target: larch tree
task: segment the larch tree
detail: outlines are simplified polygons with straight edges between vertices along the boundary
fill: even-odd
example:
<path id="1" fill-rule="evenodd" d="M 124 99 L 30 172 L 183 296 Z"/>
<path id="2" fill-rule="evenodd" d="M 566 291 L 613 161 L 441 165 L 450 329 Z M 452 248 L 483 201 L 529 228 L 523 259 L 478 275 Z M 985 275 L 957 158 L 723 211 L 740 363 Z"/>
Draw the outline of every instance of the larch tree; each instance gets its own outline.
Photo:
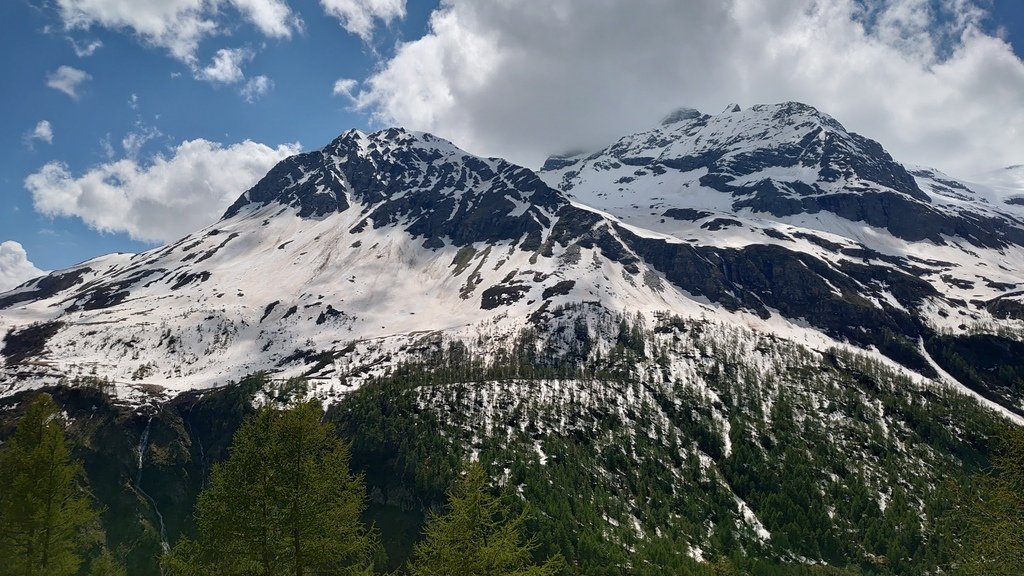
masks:
<path id="1" fill-rule="evenodd" d="M 370 572 L 375 539 L 361 523 L 365 492 L 361 479 L 349 471 L 349 451 L 330 426 L 321 422 L 323 411 L 317 403 L 306 403 L 287 410 L 264 408 L 246 420 L 235 435 L 228 459 L 215 467 L 208 488 L 200 495 L 196 512 L 199 537 L 195 540 L 182 539 L 164 562 L 166 572 L 176 575 L 206 574 L 275 576 L 280 575 L 361 574 Z"/>
<path id="2" fill-rule="evenodd" d="M 80 483 L 82 470 L 81 464 L 72 458 L 66 443 L 57 405 L 49 395 L 41 394 L 29 406 L 24 416 L 20 419 L 14 434 L 0 449 L 0 560 L 0 576 L 63 576 L 75 574 L 82 562 L 81 553 L 89 544 L 90 527 L 98 516 Z"/>
<path id="3" fill-rule="evenodd" d="M 442 515 L 432 515 L 424 530 L 424 539 L 415 545 L 413 559 L 409 567 L 410 573 L 416 576 L 447 576 L 459 574 L 472 574 L 478 576 L 549 576 L 559 573 L 565 563 L 559 555 L 538 564 L 533 559 L 534 543 L 524 538 L 522 532 L 526 515 L 514 514 L 506 498 L 492 495 L 488 490 L 486 474 L 480 464 L 471 464 L 465 474 L 449 492 L 448 511 Z"/>
<path id="4" fill-rule="evenodd" d="M 104 548 L 99 555 L 91 561 L 88 576 L 127 576 L 127 571 L 123 566 L 108 549 Z"/>
<path id="5" fill-rule="evenodd" d="M 959 525 L 962 534 L 961 549 L 954 573 L 966 576 L 1010 576 L 1024 573 L 1024 430 L 1016 427 L 1005 431 L 999 439 L 993 460 L 993 468 L 987 472 L 980 474 L 975 478 L 976 483 L 961 507 Z"/>

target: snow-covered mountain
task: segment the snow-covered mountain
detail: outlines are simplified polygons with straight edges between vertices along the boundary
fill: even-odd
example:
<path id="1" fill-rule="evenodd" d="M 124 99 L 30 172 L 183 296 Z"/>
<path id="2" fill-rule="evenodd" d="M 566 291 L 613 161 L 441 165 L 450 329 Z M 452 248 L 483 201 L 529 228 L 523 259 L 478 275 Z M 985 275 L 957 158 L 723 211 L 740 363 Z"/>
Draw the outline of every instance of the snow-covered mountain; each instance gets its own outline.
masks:
<path id="1" fill-rule="evenodd" d="M 221 220 L 181 240 L 141 254 L 112 254 L 36 279 L 0 296 L 0 427 L 9 430 L 30 389 L 48 385 L 68 416 L 69 433 L 83 450 L 93 492 L 133 527 L 115 542 L 133 551 L 138 573 L 157 573 L 158 550 L 188 530 L 190 513 L 211 465 L 226 456 L 230 435 L 253 405 L 314 397 L 330 405 L 326 416 L 352 444 L 353 466 L 365 476 L 374 518 L 418 526 L 464 458 L 478 459 L 538 512 L 540 540 L 563 554 L 583 573 L 630 573 L 639 565 L 664 574 L 666 562 L 743 555 L 772 562 L 878 567 L 866 573 L 935 573 L 953 542 L 936 521 L 950 510 L 947 487 L 989 462 L 990 437 L 1005 416 L 1024 424 L 1024 191 L 1013 168 L 962 182 L 931 168 L 902 166 L 876 144 L 808 106 L 786 103 L 708 115 L 681 108 L 653 129 L 624 137 L 601 150 L 552 158 L 537 173 L 499 159 L 476 157 L 433 135 L 391 129 L 371 134 L 348 131 L 321 150 L 287 158 L 230 206 Z"/>
<path id="2" fill-rule="evenodd" d="M 539 173 L 497 159 L 476 157 L 435 136 L 394 128 L 374 133 L 346 132 L 323 149 L 285 159 L 232 205 L 218 223 L 148 253 L 108 255 L 41 277 L 0 296 L 0 331 L 3 335 L 0 394 L 63 380 L 106 378 L 116 383 L 123 397 L 140 398 L 220 385 L 257 371 L 310 378 L 323 398 L 345 393 L 363 380 L 453 341 L 463 341 L 484 357 L 498 355 L 525 329 L 537 332 L 539 345 L 564 356 L 573 345 L 567 326 L 594 334 L 616 315 L 700 319 L 750 330 L 822 350 L 835 347 L 864 351 L 922 380 L 958 386 L 925 345 L 937 336 L 1021 331 L 1024 321 L 1024 206 L 1004 190 L 964 183 L 927 168 L 905 169 L 872 140 L 849 132 L 829 116 L 803 104 L 730 108 L 715 117 L 684 109 L 669 115 L 660 127 L 628 136 L 597 152 L 550 159 Z M 1019 409 L 1018 397 L 966 385 L 1011 409 Z M 612 343 L 600 343 L 576 362 L 607 352 Z"/>

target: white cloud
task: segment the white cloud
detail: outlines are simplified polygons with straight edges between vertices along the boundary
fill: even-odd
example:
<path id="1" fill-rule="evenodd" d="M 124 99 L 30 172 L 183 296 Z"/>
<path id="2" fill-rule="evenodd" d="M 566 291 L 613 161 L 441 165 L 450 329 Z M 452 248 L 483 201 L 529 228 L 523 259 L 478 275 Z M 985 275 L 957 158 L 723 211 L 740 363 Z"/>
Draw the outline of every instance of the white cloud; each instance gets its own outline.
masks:
<path id="1" fill-rule="evenodd" d="M 1024 161 L 1024 65 L 1005 41 L 979 28 L 985 12 L 970 0 L 726 0 L 715 2 L 549 0 L 507 0 L 500 2 L 445 0 L 432 15 L 426 36 L 400 45 L 394 56 L 364 82 L 354 98 L 358 107 L 371 112 L 376 123 L 400 125 L 441 134 L 478 153 L 503 156 L 536 167 L 548 153 L 607 144 L 617 136 L 654 125 L 662 114 L 679 105 L 693 105 L 713 114 L 734 101 L 744 105 L 791 100 L 805 101 L 836 117 L 851 129 L 878 140 L 903 162 L 933 165 L 953 173 L 968 173 Z"/>
<path id="2" fill-rule="evenodd" d="M 103 151 L 104 155 L 107 159 L 113 159 L 117 154 L 111 142 L 111 137 L 109 133 L 107 133 L 100 140 L 100 145 Z"/>
<path id="3" fill-rule="evenodd" d="M 46 273 L 33 265 L 29 260 L 26 252 L 20 243 L 13 241 L 5 241 L 0 244 L 0 292 L 8 291 L 25 282 Z"/>
<path id="4" fill-rule="evenodd" d="M 207 0 L 136 0 L 129 2 L 118 0 L 57 0 L 58 9 L 66 27 L 70 29 L 87 29 L 94 25 L 106 28 L 130 30 L 146 42 L 166 49 L 177 59 L 191 63 L 200 40 L 216 31 L 217 25 Z"/>
<path id="5" fill-rule="evenodd" d="M 282 0 L 230 0 L 232 4 L 267 37 L 289 38 L 293 30 L 300 30 L 302 26 L 301 19 L 293 13 L 287 3 Z"/>
<path id="6" fill-rule="evenodd" d="M 121 142 L 125 154 L 128 159 L 135 160 L 138 156 L 144 146 L 149 142 L 163 135 L 161 131 L 155 127 L 146 125 L 140 121 L 136 121 L 134 129 L 125 134 Z M 112 147 L 106 151 L 108 157 L 112 157 L 114 154 Z"/>
<path id="7" fill-rule="evenodd" d="M 336 81 L 333 86 L 332 94 L 336 96 L 342 96 L 354 101 L 355 101 L 354 91 L 358 84 L 357 80 L 343 78 Z"/>
<path id="8" fill-rule="evenodd" d="M 51 123 L 47 120 L 40 120 L 33 129 L 26 134 L 24 139 L 27 145 L 31 147 L 33 141 L 37 140 L 51 144 L 53 140 L 53 133 Z"/>
<path id="9" fill-rule="evenodd" d="M 78 99 L 78 89 L 82 83 L 91 79 L 91 75 L 81 70 L 66 65 L 62 65 L 54 72 L 50 73 L 47 77 L 47 86 L 65 93 L 74 99 Z"/>
<path id="10" fill-rule="evenodd" d="M 89 41 L 81 44 L 74 39 L 68 36 L 68 40 L 72 46 L 76 56 L 80 58 L 85 58 L 90 56 L 103 46 L 102 40 L 95 40 Z"/>
<path id="11" fill-rule="evenodd" d="M 327 14 L 340 20 L 342 26 L 349 32 L 357 35 L 365 41 L 369 41 L 372 37 L 375 24 L 379 19 L 386 25 L 397 19 L 405 18 L 405 0 L 320 0 L 321 5 Z"/>
<path id="12" fill-rule="evenodd" d="M 275 82 L 265 75 L 259 75 L 248 80 L 239 92 L 247 102 L 252 103 L 259 99 L 273 88 Z"/>
<path id="13" fill-rule="evenodd" d="M 299 144 L 283 145 L 274 148 L 249 140 L 228 146 L 201 139 L 182 142 L 167 155 L 157 155 L 144 165 L 128 157 L 100 165 L 78 176 L 73 175 L 65 164 L 51 161 L 25 179 L 25 186 L 32 193 L 35 209 L 44 215 L 79 218 L 92 228 L 105 232 L 123 232 L 138 240 L 153 242 L 166 242 L 192 232 L 216 220 L 239 195 L 254 184 L 277 162 L 299 151 Z"/>
<path id="14" fill-rule="evenodd" d="M 87 29 L 93 26 L 130 31 L 146 43 L 166 49 L 175 58 L 190 65 L 195 65 L 198 45 L 203 38 L 223 32 L 223 22 L 226 17 L 220 6 L 226 2 L 220 0 L 57 0 L 58 10 L 66 29 Z M 293 30 L 300 30 L 301 22 L 284 0 L 227 0 L 244 18 L 269 37 L 289 38 Z"/>
<path id="15" fill-rule="evenodd" d="M 241 68 L 242 64 L 252 59 L 253 54 L 250 50 L 243 48 L 218 50 L 208 66 L 199 70 L 195 74 L 196 78 L 214 83 L 229 84 L 237 83 L 244 80 L 245 76 Z"/>

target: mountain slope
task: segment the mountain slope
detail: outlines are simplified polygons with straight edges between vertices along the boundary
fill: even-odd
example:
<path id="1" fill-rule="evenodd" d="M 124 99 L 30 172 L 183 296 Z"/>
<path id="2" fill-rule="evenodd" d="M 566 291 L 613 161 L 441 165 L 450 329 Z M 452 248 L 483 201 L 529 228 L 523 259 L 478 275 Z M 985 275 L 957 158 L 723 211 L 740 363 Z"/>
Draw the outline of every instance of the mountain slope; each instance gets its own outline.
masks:
<path id="1" fill-rule="evenodd" d="M 670 116 L 660 128 L 624 138 L 598 154 L 551 160 L 540 176 L 501 160 L 477 158 L 432 135 L 391 129 L 368 135 L 350 130 L 323 149 L 286 159 L 229 208 L 220 222 L 167 246 L 137 255 L 112 255 L 43 277 L 0 297 L 0 329 L 8 333 L 2 351 L 9 389 L 86 376 L 107 377 L 124 386 L 126 395 L 166 388 L 168 394 L 216 385 L 259 370 L 315 377 L 323 396 L 341 394 L 368 374 L 382 374 L 398 362 L 416 357 L 426 335 L 477 343 L 484 354 L 492 354 L 524 328 L 537 329 L 545 339 L 559 306 L 588 301 L 597 310 L 715 319 L 817 344 L 871 350 L 928 379 L 942 376 L 925 344 L 946 333 L 964 333 L 990 323 L 1017 330 L 1024 311 L 1015 288 L 1024 284 L 1023 228 L 1013 205 L 992 206 L 966 186 L 931 170 L 906 171 L 876 143 L 846 131 L 838 122 L 808 106 L 789 103 L 709 116 L 685 110 Z M 979 385 L 978 392 L 1015 410 L 1020 402 L 999 386 Z"/>
<path id="2" fill-rule="evenodd" d="M 138 507 L 138 518 L 112 521 L 127 543 L 144 532 L 148 551 L 189 531 L 189 507 L 238 420 L 255 405 L 312 397 L 321 400 L 353 446 L 354 464 L 366 475 L 376 520 L 398 522 L 413 536 L 424 512 L 438 502 L 462 459 L 475 458 L 539 510 L 530 520 L 550 552 L 562 552 L 580 574 L 664 573 L 665 568 L 735 554 L 782 563 L 824 562 L 880 574 L 933 572 L 947 561 L 952 542 L 940 517 L 950 497 L 941 483 L 984 467 L 991 436 L 1005 419 L 1022 422 L 1024 337 L 1022 208 L 1007 189 L 959 181 L 931 168 L 903 168 L 878 145 L 810 107 L 789 103 L 707 115 L 677 110 L 660 127 L 627 137 L 598 152 L 554 158 L 538 173 L 498 159 L 476 157 L 433 135 L 391 129 L 369 134 L 349 130 L 324 148 L 284 160 L 230 206 L 221 220 L 174 243 L 140 254 L 113 254 L 44 276 L 0 295 L 0 433 L 19 404 L 42 386 L 60 397 L 86 455 L 92 481 L 118 511 Z M 149 552 L 136 552 L 141 573 L 157 570 Z M 408 540 L 390 551 L 399 558 L 408 553 Z"/>
<path id="3" fill-rule="evenodd" d="M 715 117 L 684 109 L 669 115 L 658 128 L 628 136 L 597 152 L 549 159 L 540 175 L 548 183 L 567 191 L 575 202 L 602 210 L 636 235 L 689 246 L 710 265 L 688 266 L 657 242 L 640 240 L 642 257 L 683 288 L 730 308 L 743 307 L 765 316 L 771 311 L 812 324 L 834 338 L 871 348 L 928 377 L 940 376 L 930 355 L 939 354 L 931 344 L 936 336 L 951 337 L 977 331 L 1021 333 L 1024 275 L 1024 213 L 1006 187 L 964 183 L 932 169 L 919 168 L 909 171 L 892 159 L 879 144 L 852 133 L 830 117 L 804 104 L 787 103 L 728 109 Z M 1006 404 L 1019 405 L 1010 392 L 991 390 L 982 391 Z M 718 290 L 707 286 L 709 279 L 721 279 Z"/>

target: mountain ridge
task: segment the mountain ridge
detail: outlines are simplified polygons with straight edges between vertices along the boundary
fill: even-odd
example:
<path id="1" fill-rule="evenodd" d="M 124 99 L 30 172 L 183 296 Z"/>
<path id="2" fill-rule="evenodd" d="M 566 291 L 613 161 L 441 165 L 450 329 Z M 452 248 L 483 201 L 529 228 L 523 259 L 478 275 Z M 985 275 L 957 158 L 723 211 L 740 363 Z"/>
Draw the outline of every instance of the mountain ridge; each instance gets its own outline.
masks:
<path id="1" fill-rule="evenodd" d="M 622 139 L 602 151 L 565 158 L 537 173 L 502 160 L 476 157 L 433 135 L 392 128 L 369 134 L 348 130 L 322 149 L 286 158 L 228 208 L 220 221 L 177 242 L 141 254 L 104 257 L 38 279 L 0 297 L 0 330 L 5 331 L 4 367 L 12 388 L 99 373 L 127 385 L 177 381 L 171 390 L 205 387 L 266 368 L 285 375 L 307 373 L 310 357 L 334 357 L 324 387 L 340 391 L 360 362 L 384 372 L 428 334 L 458 341 L 489 333 L 490 347 L 528 327 L 545 333 L 558 307 L 582 301 L 611 312 L 668 313 L 758 327 L 766 332 L 870 351 L 926 378 L 943 378 L 922 343 L 948 330 L 958 334 L 986 323 L 1018 330 L 1024 314 L 1016 288 L 1024 283 L 1015 262 L 1024 263 L 1018 237 L 1024 230 L 1015 212 L 981 202 L 969 186 L 934 171 L 904 169 L 876 143 L 846 131 L 836 120 L 805 104 L 787 103 L 729 109 L 715 117 L 689 110 L 669 116 L 673 121 Z M 393 350 L 342 363 L 338 352 L 362 341 Z M 928 229 L 918 214 L 956 222 L 909 238 L 905 229 Z M 873 204 L 894 221 L 874 227 L 864 207 Z M 987 235 L 976 231 L 978 226 L 997 219 L 1005 224 Z M 1005 393 L 980 392 L 1018 410 Z M 113 349 L 131 359 L 128 366 L 108 360 Z M 25 332 L 34 323 L 52 328 Z"/>
<path id="2" fill-rule="evenodd" d="M 1008 422 L 1024 425 L 1024 250 L 1015 240 L 1024 209 L 1005 200 L 1013 196 L 924 167 L 904 167 L 865 139 L 848 136 L 834 119 L 802 104 L 728 108 L 717 117 L 685 111 L 659 127 L 624 137 L 603 149 L 556 159 L 538 173 L 498 159 L 476 157 L 435 136 L 398 129 L 344 133 L 322 149 L 286 158 L 226 210 L 222 219 L 177 241 L 142 253 L 106 255 L 31 281 L 0 296 L 0 435 L 12 429 L 16 411 L 40 390 L 53 394 L 67 415 L 68 431 L 84 455 L 91 489 L 111 512 L 104 520 L 113 547 L 124 545 L 136 573 L 157 574 L 160 549 L 190 532 L 195 499 L 243 416 L 257 407 L 315 399 L 352 448 L 353 468 L 367 480 L 368 518 L 405 535 L 386 544 L 395 569 L 409 554 L 426 512 L 437 506 L 464 460 L 478 460 L 513 497 L 528 502 L 544 554 L 563 553 L 577 574 L 613 574 L 693 569 L 719 556 L 745 560 L 769 573 L 804 574 L 810 562 L 878 574 L 936 573 L 948 564 L 956 540 L 943 525 L 953 485 L 987 466 L 994 435 Z M 864 207 L 873 202 L 908 221 L 872 222 Z M 900 224 L 923 228 L 911 239 Z"/>

